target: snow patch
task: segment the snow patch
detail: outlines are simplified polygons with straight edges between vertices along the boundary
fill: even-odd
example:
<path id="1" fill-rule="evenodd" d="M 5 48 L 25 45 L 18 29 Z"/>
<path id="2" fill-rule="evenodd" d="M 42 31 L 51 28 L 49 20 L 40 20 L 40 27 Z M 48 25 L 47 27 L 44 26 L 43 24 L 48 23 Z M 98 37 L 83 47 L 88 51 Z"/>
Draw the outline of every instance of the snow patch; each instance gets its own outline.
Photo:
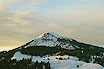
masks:
<path id="1" fill-rule="evenodd" d="M 32 57 L 24 54 L 20 54 L 22 53 L 19 51 L 17 51 L 11 59 L 13 59 L 22 60 L 23 58 L 28 59 L 26 58 L 30 58 Z"/>
<path id="2" fill-rule="evenodd" d="M 87 63 L 83 65 L 78 69 L 104 69 L 104 67 L 102 67 L 102 66 L 98 64 Z"/>
<path id="3" fill-rule="evenodd" d="M 75 49 L 71 44 L 69 47 L 70 50 L 74 50 Z"/>
<path id="4" fill-rule="evenodd" d="M 32 60 L 34 62 L 36 62 L 38 59 L 39 62 L 43 61 L 44 62 L 48 62 L 49 61 L 52 69 L 70 69 L 68 68 L 73 69 L 104 69 L 104 67 L 102 67 L 102 66 L 98 64 L 88 63 L 81 61 L 77 61 L 80 60 L 76 57 L 66 55 L 62 56 L 50 56 L 48 57 L 47 55 L 43 57 L 37 56 L 32 56 Z M 18 52 L 15 53 L 12 59 L 14 59 L 14 58 L 18 60 L 22 60 L 24 57 L 26 59 L 31 58 L 31 56 L 23 54 L 20 54 L 22 53 L 18 51 Z M 59 60 L 59 58 L 64 58 L 61 60 Z M 80 67 L 77 67 L 78 66 Z"/>

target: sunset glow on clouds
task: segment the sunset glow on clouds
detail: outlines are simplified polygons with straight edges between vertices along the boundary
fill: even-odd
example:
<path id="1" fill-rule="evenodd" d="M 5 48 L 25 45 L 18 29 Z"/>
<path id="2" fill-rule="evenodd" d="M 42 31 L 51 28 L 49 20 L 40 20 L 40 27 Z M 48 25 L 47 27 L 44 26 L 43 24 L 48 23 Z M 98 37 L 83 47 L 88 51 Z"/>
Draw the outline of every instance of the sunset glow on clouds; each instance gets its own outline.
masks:
<path id="1" fill-rule="evenodd" d="M 104 26 L 104 0 L 0 0 L 0 50 L 10 49 L 20 46 L 29 41 L 36 38 L 38 36 L 44 32 L 54 32 L 63 36 L 69 37 L 75 39 L 79 41 L 88 43 L 96 45 L 104 45 L 104 30 L 103 32 Z"/>

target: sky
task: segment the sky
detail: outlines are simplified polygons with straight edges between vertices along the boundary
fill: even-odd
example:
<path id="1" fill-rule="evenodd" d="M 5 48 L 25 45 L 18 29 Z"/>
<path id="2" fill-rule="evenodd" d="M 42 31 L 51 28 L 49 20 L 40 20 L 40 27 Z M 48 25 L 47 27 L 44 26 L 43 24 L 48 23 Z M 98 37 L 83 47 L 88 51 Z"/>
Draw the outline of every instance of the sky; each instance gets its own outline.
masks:
<path id="1" fill-rule="evenodd" d="M 104 45 L 104 0 L 0 0 L 0 50 L 6 50 L 15 48 L 20 46 L 24 44 L 33 39 L 34 39 L 40 35 L 45 32 L 53 32 L 60 35 L 67 37 L 72 38 L 78 41 L 94 45 Z"/>

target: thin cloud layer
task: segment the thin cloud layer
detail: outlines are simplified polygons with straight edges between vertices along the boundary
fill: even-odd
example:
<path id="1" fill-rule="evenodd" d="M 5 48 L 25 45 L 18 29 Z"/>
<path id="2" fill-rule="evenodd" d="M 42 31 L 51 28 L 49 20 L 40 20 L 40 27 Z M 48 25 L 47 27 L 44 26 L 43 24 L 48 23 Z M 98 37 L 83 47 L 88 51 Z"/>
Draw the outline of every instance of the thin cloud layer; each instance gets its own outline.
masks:
<path id="1" fill-rule="evenodd" d="M 96 45 L 103 45 L 104 37 L 103 39 L 104 33 L 103 31 L 104 27 L 104 7 L 103 0 L 82 0 L 44 0 L 7 0 L 9 1 L 4 0 L 0 0 L 0 40 L 0 51 L 1 49 L 3 50 L 17 47 L 21 45 L 22 45 L 30 40 L 34 39 L 38 36 L 44 32 L 54 32 L 61 35 L 75 39 L 79 41 L 80 41 Z"/>

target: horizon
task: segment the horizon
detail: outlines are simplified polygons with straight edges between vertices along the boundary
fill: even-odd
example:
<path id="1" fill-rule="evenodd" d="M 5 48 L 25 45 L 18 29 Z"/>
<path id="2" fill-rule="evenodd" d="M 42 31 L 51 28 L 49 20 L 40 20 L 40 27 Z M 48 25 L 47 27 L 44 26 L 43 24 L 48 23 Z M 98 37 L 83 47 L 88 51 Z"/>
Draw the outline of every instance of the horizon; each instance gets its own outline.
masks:
<path id="1" fill-rule="evenodd" d="M 63 36 L 77 40 L 77 41 L 93 45 L 99 46 L 103 46 L 104 44 L 104 30 L 103 32 L 104 26 L 104 1 L 102 0 L 7 0 L 9 1 L 4 0 L 0 0 L 0 50 L 11 49 L 18 47 L 33 39 L 34 39 L 40 35 L 45 32 L 53 32 L 62 36 Z"/>

